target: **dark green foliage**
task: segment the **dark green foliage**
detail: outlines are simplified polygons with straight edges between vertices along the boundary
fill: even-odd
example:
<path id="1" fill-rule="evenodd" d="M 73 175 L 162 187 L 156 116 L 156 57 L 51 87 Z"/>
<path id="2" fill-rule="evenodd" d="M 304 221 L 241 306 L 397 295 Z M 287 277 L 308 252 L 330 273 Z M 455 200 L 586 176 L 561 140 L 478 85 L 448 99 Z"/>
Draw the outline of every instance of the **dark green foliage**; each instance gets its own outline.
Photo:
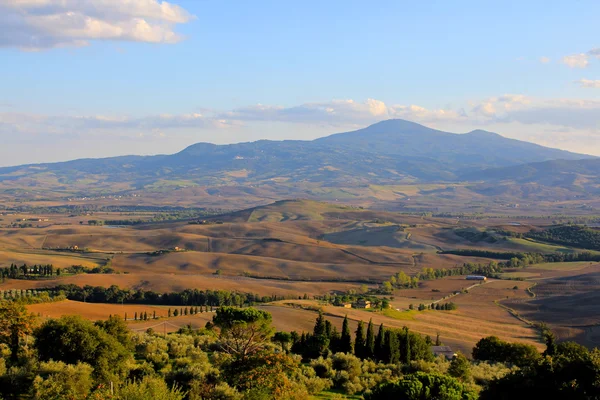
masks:
<path id="1" fill-rule="evenodd" d="M 562 225 L 558 226 L 552 227 L 542 231 L 531 231 L 525 236 L 538 240 L 546 242 L 592 250 L 600 250 L 600 230 L 592 229 L 587 227 L 575 225 Z"/>
<path id="2" fill-rule="evenodd" d="M 80 287 L 73 284 L 59 285 L 51 290 L 55 292 L 63 292 L 71 300 L 95 303 L 120 303 L 168 305 L 187 306 L 241 306 L 248 304 L 273 301 L 275 296 L 266 296 L 260 297 L 256 294 L 233 292 L 222 290 L 207 290 L 187 289 L 181 292 L 161 293 L 150 291 L 127 289 L 122 289 L 114 285 L 108 288 L 99 286 L 95 287 L 89 286 Z M 185 309 L 181 309 L 178 314 L 182 316 L 185 312 Z"/>
<path id="3" fill-rule="evenodd" d="M 273 329 L 271 326 L 272 318 L 271 314 L 265 311 L 252 308 L 221 307 L 217 310 L 212 323 L 221 330 L 219 337 L 221 345 L 221 350 L 229 354 L 237 361 L 242 362 L 248 358 L 263 350 L 267 341 L 273 336 Z"/>
<path id="4" fill-rule="evenodd" d="M 364 359 L 366 355 L 365 353 L 366 345 L 366 340 L 363 321 L 361 320 L 358 324 L 355 334 L 355 346 L 354 351 L 356 356 L 362 359 Z"/>
<path id="5" fill-rule="evenodd" d="M 596 349 L 589 351 L 585 348 L 574 343 L 567 343 L 558 344 L 555 356 L 541 358 L 531 365 L 516 371 L 498 380 L 492 382 L 481 394 L 481 400 L 493 400 L 548 399 L 600 399 L 600 352 Z"/>
<path id="6" fill-rule="evenodd" d="M 288 332 L 279 331 L 274 334 L 273 338 L 273 342 L 279 343 L 281 347 L 281 351 L 288 352 L 288 348 L 293 339 L 292 334 Z"/>
<path id="7" fill-rule="evenodd" d="M 125 321 L 118 316 L 112 314 L 107 320 L 103 321 L 97 321 L 93 324 L 100 328 L 115 338 L 118 342 L 127 347 L 131 346 L 130 335 L 130 330 Z"/>
<path id="8" fill-rule="evenodd" d="M 395 382 L 385 383 L 376 388 L 370 393 L 364 396 L 364 400 L 396 399 L 409 400 L 474 400 L 478 396 L 466 386 L 454 378 L 447 376 L 435 374 L 420 373 L 408 375 Z"/>
<path id="9" fill-rule="evenodd" d="M 352 338 L 347 316 L 346 316 L 343 321 L 341 336 L 340 341 L 340 345 L 338 351 L 341 352 L 351 354 L 353 353 L 353 345 Z"/>
<path id="10" fill-rule="evenodd" d="M 383 324 L 382 323 L 379 327 L 378 333 L 375 339 L 374 351 L 374 355 L 376 360 L 382 360 L 386 357 L 385 352 L 385 329 Z"/>
<path id="11" fill-rule="evenodd" d="M 50 319 L 34 332 L 35 341 L 34 345 L 41 361 L 62 361 L 68 364 L 75 364 L 82 362 L 89 364 L 94 368 L 94 375 L 103 380 L 109 380 L 111 376 L 122 374 L 127 360 L 130 356 L 125 347 L 113 336 L 94 324 L 78 316 L 64 316 L 59 319 Z"/>
<path id="12" fill-rule="evenodd" d="M 519 343 L 509 343 L 501 340 L 497 337 L 491 336 L 480 340 L 473 349 L 473 359 L 481 361 L 500 362 L 513 364 L 522 367 L 530 365 L 534 363 L 541 357 L 536 348 L 530 345 Z"/>
<path id="13" fill-rule="evenodd" d="M 387 330 L 385 334 L 384 345 L 385 350 L 385 354 L 384 359 L 380 360 L 381 362 L 391 364 L 397 364 L 400 360 L 400 350 L 399 345 L 398 336 L 395 332 L 391 330 Z"/>
<path id="14" fill-rule="evenodd" d="M 374 326 L 371 318 L 367 327 L 367 332 L 365 344 L 365 358 L 372 359 L 376 358 L 375 357 L 375 337 Z"/>
<path id="15" fill-rule="evenodd" d="M 470 376 L 470 363 L 465 356 L 461 353 L 457 353 L 457 354 L 452 360 L 450 365 L 448 369 L 448 373 L 449 375 L 458 379 L 462 381 L 467 381 Z"/>

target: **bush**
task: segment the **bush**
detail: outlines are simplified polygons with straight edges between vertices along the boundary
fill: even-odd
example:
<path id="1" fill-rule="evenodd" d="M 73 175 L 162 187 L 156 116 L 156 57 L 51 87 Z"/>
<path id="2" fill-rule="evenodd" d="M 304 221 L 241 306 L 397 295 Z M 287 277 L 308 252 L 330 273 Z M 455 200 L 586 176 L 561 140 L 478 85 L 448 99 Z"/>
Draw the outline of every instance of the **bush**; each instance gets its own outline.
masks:
<path id="1" fill-rule="evenodd" d="M 146 377 L 139 381 L 131 382 L 123 386 L 118 392 L 118 400 L 145 400 L 149 399 L 162 400 L 184 400 L 184 394 L 177 388 L 170 389 L 164 380 L 156 377 Z"/>
<path id="2" fill-rule="evenodd" d="M 407 375 L 395 382 L 390 382 L 380 385 L 369 393 L 364 396 L 364 400 L 390 399 L 417 400 L 475 400 L 477 397 L 476 393 L 454 378 L 442 375 L 435 374 L 417 373 L 418 374 Z"/>
<path id="3" fill-rule="evenodd" d="M 93 383 L 91 376 L 92 372 L 92 367 L 87 364 L 68 365 L 62 362 L 49 361 L 41 363 L 36 377 L 33 382 L 33 398 L 42 400 L 65 399 L 69 398 L 78 399 L 86 398 L 89 393 Z"/>

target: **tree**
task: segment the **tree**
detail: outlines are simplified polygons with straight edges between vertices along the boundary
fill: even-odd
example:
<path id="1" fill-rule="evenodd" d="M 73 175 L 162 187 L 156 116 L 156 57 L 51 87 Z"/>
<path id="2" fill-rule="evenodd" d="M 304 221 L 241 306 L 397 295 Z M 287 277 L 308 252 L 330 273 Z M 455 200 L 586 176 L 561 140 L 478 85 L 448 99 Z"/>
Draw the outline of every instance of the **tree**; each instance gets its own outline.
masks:
<path id="1" fill-rule="evenodd" d="M 385 347 L 385 331 L 384 326 L 382 323 L 379 328 L 378 333 L 375 339 L 375 358 L 377 361 L 381 361 L 385 359 L 386 358 Z"/>
<path id="2" fill-rule="evenodd" d="M 365 344 L 366 338 L 365 340 L 364 324 L 362 320 L 358 322 L 358 325 L 356 330 L 355 345 L 355 355 L 360 358 L 363 359 L 365 358 Z"/>
<path id="3" fill-rule="evenodd" d="M 118 398 L 121 400 L 144 400 L 149 399 L 172 400 L 184 400 L 184 393 L 176 387 L 171 389 L 168 387 L 164 380 L 157 377 L 146 376 L 142 380 L 130 382 L 118 390 Z"/>
<path id="4" fill-rule="evenodd" d="M 372 359 L 374 359 L 375 353 L 375 339 L 374 326 L 371 318 L 368 325 L 365 346 L 365 358 Z"/>
<path id="5" fill-rule="evenodd" d="M 0 342 L 8 345 L 11 354 L 10 359 L 13 363 L 17 361 L 22 339 L 32 332 L 36 322 L 35 316 L 28 313 L 24 305 L 19 303 L 0 300 Z"/>
<path id="6" fill-rule="evenodd" d="M 353 350 L 353 345 L 352 338 L 347 316 L 346 315 L 343 321 L 340 342 L 339 351 L 345 353 L 352 354 Z"/>
<path id="7" fill-rule="evenodd" d="M 122 344 L 126 347 L 128 347 L 131 345 L 130 330 L 125 321 L 118 316 L 112 314 L 107 320 L 103 321 L 97 321 L 93 324 L 100 328 L 112 336 L 116 339 Z"/>
<path id="8" fill-rule="evenodd" d="M 270 313 L 250 307 L 248 308 L 238 308 L 225 306 L 218 309 L 213 319 L 214 325 L 220 329 L 219 343 L 223 351 L 227 352 L 237 360 L 244 361 L 250 356 L 264 349 L 273 333 L 273 329 L 271 326 L 272 318 Z"/>
<path id="9" fill-rule="evenodd" d="M 279 331 L 275 333 L 273 337 L 273 341 L 280 344 L 281 348 L 281 350 L 287 353 L 289 350 L 289 344 L 292 340 L 292 336 L 291 333 L 285 332 L 283 331 Z"/>
<path id="10" fill-rule="evenodd" d="M 50 319 L 34 332 L 34 345 L 41 361 L 61 361 L 68 364 L 87 363 L 93 367 L 95 377 L 101 381 L 107 382 L 117 375 L 123 375 L 126 369 L 126 364 L 131 355 L 117 339 L 105 331 L 79 316 L 64 316 L 58 319 Z"/>
<path id="11" fill-rule="evenodd" d="M 562 349 L 566 353 L 561 353 L 561 342 L 558 346 L 556 356 L 541 358 L 529 366 L 515 371 L 500 379 L 494 380 L 481 392 L 481 400 L 522 399 L 595 399 L 600 398 L 600 387 L 597 380 L 600 375 L 600 351 L 596 349 L 590 351 L 579 345 L 566 344 Z"/>
<path id="12" fill-rule="evenodd" d="M 419 372 L 419 373 L 404 376 L 401 380 L 381 384 L 370 392 L 364 395 L 364 400 L 391 399 L 416 400 L 476 400 L 477 394 L 465 385 L 454 378 L 443 375 Z"/>
<path id="13" fill-rule="evenodd" d="M 448 373 L 449 375 L 458 379 L 464 382 L 469 380 L 470 374 L 470 363 L 466 357 L 462 353 L 458 352 L 452 360 L 448 369 Z"/>
<path id="14" fill-rule="evenodd" d="M 41 362 L 37 375 L 33 381 L 33 399 L 86 399 L 93 385 L 92 375 L 92 367 L 87 364 L 79 363 L 75 365 L 69 365 L 59 361 Z"/>
<path id="15" fill-rule="evenodd" d="M 389 330 L 385 330 L 385 339 L 384 343 L 385 351 L 385 357 L 382 361 L 386 363 L 394 364 L 399 362 L 400 358 L 400 353 L 399 349 L 398 336 L 395 331 Z"/>

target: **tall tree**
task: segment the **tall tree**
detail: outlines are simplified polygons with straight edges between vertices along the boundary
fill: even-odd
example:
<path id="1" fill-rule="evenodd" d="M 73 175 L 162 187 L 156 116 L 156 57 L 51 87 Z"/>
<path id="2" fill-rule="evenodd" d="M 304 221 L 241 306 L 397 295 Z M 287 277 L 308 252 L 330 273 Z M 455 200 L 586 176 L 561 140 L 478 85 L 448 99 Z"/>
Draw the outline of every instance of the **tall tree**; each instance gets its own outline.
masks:
<path id="1" fill-rule="evenodd" d="M 35 331 L 35 346 L 41 361 L 62 361 L 68 364 L 75 364 L 79 362 L 90 364 L 94 369 L 95 376 L 104 383 L 114 379 L 116 375 L 123 377 L 132 354 L 113 336 L 103 329 L 84 319 L 79 316 L 64 316 L 58 319 L 51 319 L 45 322 L 40 328 Z"/>
<path id="2" fill-rule="evenodd" d="M 385 338 L 385 331 L 384 326 L 382 323 L 379 328 L 378 333 L 375 339 L 375 359 L 378 361 L 382 361 L 384 360 L 386 356 L 385 343 L 384 344 Z"/>
<path id="3" fill-rule="evenodd" d="M 0 301 L 0 343 L 4 343 L 8 345 L 11 354 L 10 358 L 12 362 L 18 361 L 18 355 L 21 344 L 21 340 L 32 332 L 36 321 L 33 315 L 28 313 L 24 305 L 14 302 L 8 302 Z"/>
<path id="4" fill-rule="evenodd" d="M 404 327 L 403 331 L 404 337 L 403 336 L 404 342 L 402 358 L 403 363 L 408 364 L 410 363 L 411 359 L 411 336 L 408 327 Z"/>
<path id="5" fill-rule="evenodd" d="M 322 312 L 319 312 L 319 314 L 316 320 L 315 325 L 313 331 L 313 335 L 318 336 L 326 335 L 326 322 Z"/>
<path id="6" fill-rule="evenodd" d="M 343 321 L 340 343 L 339 351 L 345 353 L 352 354 L 353 350 L 353 345 L 352 340 L 351 333 L 347 316 L 346 315 Z"/>
<path id="7" fill-rule="evenodd" d="M 358 322 L 358 324 L 356 332 L 355 347 L 355 355 L 360 358 L 363 359 L 365 358 L 365 339 L 364 324 L 362 320 Z"/>
<path id="8" fill-rule="evenodd" d="M 374 359 L 375 355 L 375 339 L 374 326 L 372 320 L 370 318 L 369 323 L 367 329 L 366 341 L 365 346 L 365 357 L 370 359 Z"/>
<path id="9" fill-rule="evenodd" d="M 391 330 L 387 330 L 385 333 L 385 341 L 384 348 L 385 346 L 386 359 L 382 361 L 387 363 L 394 364 L 398 363 L 400 359 L 399 345 L 398 341 L 398 337 L 397 333 Z"/>
<path id="10" fill-rule="evenodd" d="M 264 349 L 273 333 L 273 329 L 271 325 L 272 318 L 270 313 L 250 307 L 246 308 L 220 307 L 213 318 L 214 325 L 220 328 L 219 344 L 223 350 L 231 355 L 238 361 L 243 361 L 254 354 Z"/>

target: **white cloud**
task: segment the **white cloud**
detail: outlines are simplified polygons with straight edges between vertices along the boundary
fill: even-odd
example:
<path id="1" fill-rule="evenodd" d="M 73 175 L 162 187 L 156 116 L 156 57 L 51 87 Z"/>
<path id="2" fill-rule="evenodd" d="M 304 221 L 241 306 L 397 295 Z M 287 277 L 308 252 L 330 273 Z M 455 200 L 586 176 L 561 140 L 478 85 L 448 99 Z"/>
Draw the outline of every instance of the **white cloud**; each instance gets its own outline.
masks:
<path id="1" fill-rule="evenodd" d="M 588 54 L 597 58 L 600 59 L 600 48 L 594 48 L 588 52 Z"/>
<path id="2" fill-rule="evenodd" d="M 593 80 L 585 79 L 581 79 L 575 82 L 578 83 L 579 83 L 581 87 L 588 88 L 600 88 L 600 80 Z"/>
<path id="3" fill-rule="evenodd" d="M 184 38 L 173 30 L 176 25 L 190 21 L 194 17 L 180 7 L 164 1 L 152 0 L 0 0 L 0 47 L 15 47 L 31 51 L 60 47 L 84 46 L 95 40 L 129 41 L 155 43 L 176 43 Z"/>
<path id="4" fill-rule="evenodd" d="M 584 53 L 579 53 L 581 54 L 576 54 L 563 57 L 561 61 L 566 65 L 572 68 L 583 68 L 587 67 L 589 63 L 588 59 L 588 55 Z"/>
<path id="5" fill-rule="evenodd" d="M 539 58 L 540 62 L 545 64 L 550 62 L 551 61 L 550 58 L 543 56 Z"/>
<path id="6" fill-rule="evenodd" d="M 461 111 L 438 109 L 432 110 L 416 105 L 387 105 L 382 101 L 374 99 L 368 99 L 362 103 L 349 99 L 347 100 L 333 100 L 328 102 L 308 103 L 290 107 L 259 105 L 235 109 L 221 114 L 225 118 L 242 121 L 273 121 L 297 123 L 326 123 L 334 125 L 359 124 L 365 124 L 380 120 L 392 118 L 400 118 L 409 119 L 421 122 L 428 122 L 461 118 Z"/>
<path id="7" fill-rule="evenodd" d="M 0 138 L 7 143 L 16 138 L 51 141 L 53 137 L 62 140 L 84 141 L 91 138 L 109 144 L 121 141 L 154 141 L 170 137 L 173 145 L 186 136 L 189 144 L 200 139 L 211 142 L 226 143 L 264 138 L 268 129 L 268 137 L 275 139 L 316 137 L 315 132 L 323 134 L 350 130 L 390 118 L 406 119 L 444 130 L 463 132 L 478 128 L 493 130 L 510 137 L 534 141 L 541 144 L 600 154 L 600 100 L 564 99 L 547 99 L 530 97 L 519 94 L 506 94 L 471 102 L 459 108 L 428 108 L 412 104 L 388 105 L 381 100 L 369 99 L 362 102 L 351 100 L 339 100 L 309 103 L 288 107 L 261 104 L 222 112 L 206 110 L 196 113 L 152 115 L 140 117 L 102 115 L 80 116 L 52 116 L 11 112 L 0 113 Z M 568 142 L 567 137 L 581 137 L 582 142 Z"/>

